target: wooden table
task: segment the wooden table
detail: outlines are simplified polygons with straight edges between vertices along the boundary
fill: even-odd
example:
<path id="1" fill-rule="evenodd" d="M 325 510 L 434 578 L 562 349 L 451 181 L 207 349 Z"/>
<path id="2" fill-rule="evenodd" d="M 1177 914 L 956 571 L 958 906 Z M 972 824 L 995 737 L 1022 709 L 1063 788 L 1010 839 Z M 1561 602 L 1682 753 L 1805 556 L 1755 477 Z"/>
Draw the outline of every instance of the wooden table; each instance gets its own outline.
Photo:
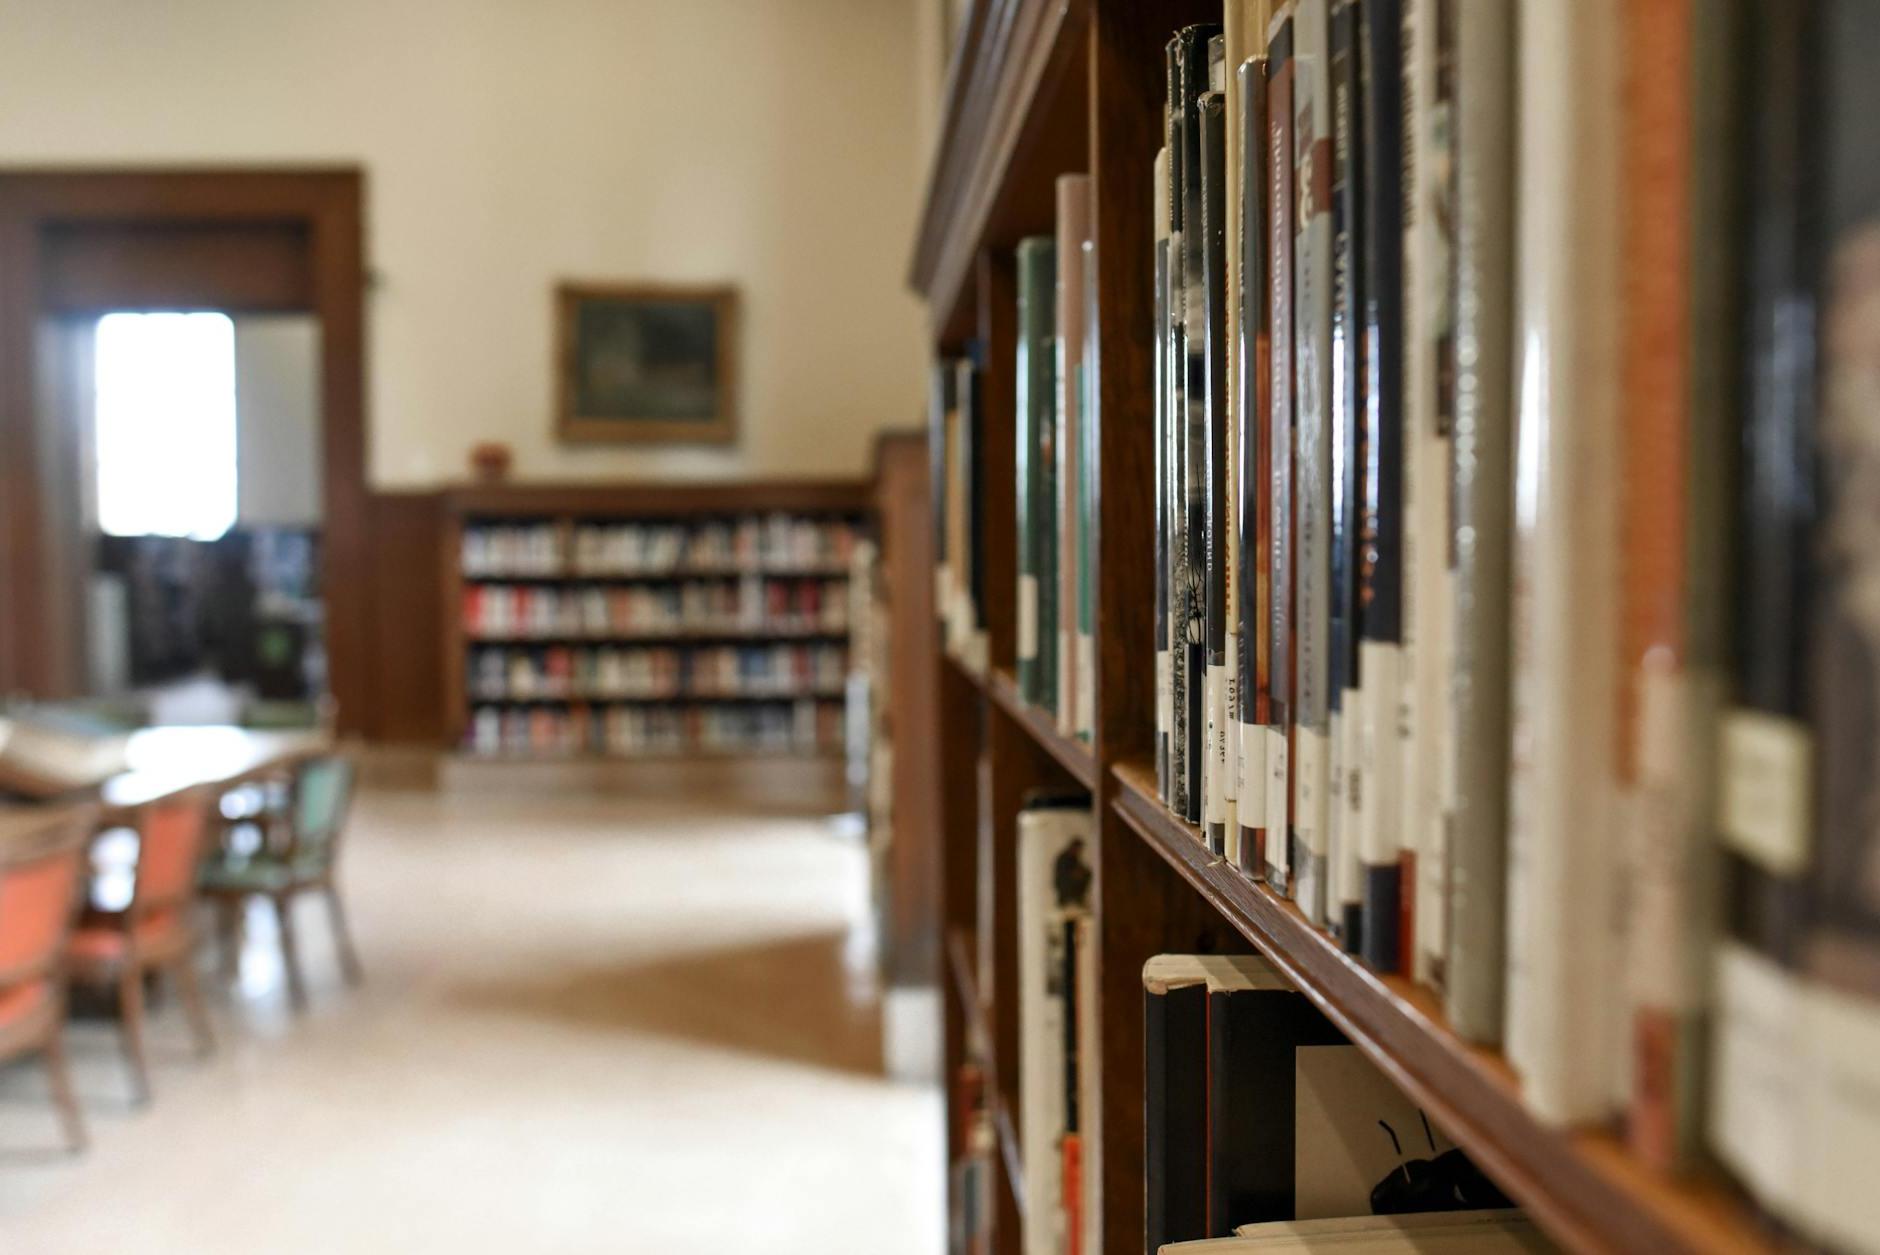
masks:
<path id="1" fill-rule="evenodd" d="M 127 822 L 140 808 L 195 788 L 226 789 L 332 751 L 332 740 L 322 732 L 259 731 L 227 726 L 178 727 L 147 728 L 132 734 L 126 752 L 127 770 L 107 780 L 96 792 L 104 824 Z"/>

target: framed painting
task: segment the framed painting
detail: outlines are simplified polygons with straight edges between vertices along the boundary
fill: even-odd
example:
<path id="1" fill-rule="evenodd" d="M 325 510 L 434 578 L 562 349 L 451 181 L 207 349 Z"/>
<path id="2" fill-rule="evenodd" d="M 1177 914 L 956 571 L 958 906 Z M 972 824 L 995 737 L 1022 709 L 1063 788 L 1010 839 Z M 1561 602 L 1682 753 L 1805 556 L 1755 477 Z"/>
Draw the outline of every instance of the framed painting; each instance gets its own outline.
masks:
<path id="1" fill-rule="evenodd" d="M 563 283 L 556 292 L 557 432 L 562 441 L 578 443 L 732 443 L 736 437 L 736 368 L 737 294 L 734 288 L 631 284 L 614 285 Z"/>

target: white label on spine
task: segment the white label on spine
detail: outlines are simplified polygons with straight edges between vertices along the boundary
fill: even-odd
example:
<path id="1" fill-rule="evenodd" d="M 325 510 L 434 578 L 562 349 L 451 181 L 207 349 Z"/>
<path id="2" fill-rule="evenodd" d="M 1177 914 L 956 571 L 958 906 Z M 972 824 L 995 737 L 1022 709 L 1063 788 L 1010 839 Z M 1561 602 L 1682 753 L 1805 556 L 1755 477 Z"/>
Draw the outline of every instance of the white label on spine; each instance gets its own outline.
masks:
<path id="1" fill-rule="evenodd" d="M 1267 809 L 1267 770 L 1268 730 L 1262 726 L 1244 722 L 1238 725 L 1238 777 L 1236 798 L 1240 824 L 1251 829 L 1269 823 Z"/>
<path id="2" fill-rule="evenodd" d="M 1809 793 L 1812 775 L 1812 747 L 1810 733 L 1796 720 L 1753 710 L 1731 710 L 1723 723 L 1721 753 L 1723 787 L 1720 818 L 1725 841 L 1740 853 L 1778 875 L 1795 875 L 1804 868 L 1811 843 Z"/>
<path id="3" fill-rule="evenodd" d="M 1684 675 L 1674 666 L 1653 665 L 1650 658 L 1640 671 L 1637 728 L 1637 785 L 1628 809 L 1636 839 L 1630 843 L 1628 863 L 1633 878 L 1628 967 L 1632 992 L 1647 1007 L 1671 1007 L 1690 1002 L 1682 993 L 1685 946 L 1681 933 L 1690 923 L 1686 906 L 1687 852 L 1691 845 L 1689 796 L 1684 765 L 1688 750 Z"/>
<path id="4" fill-rule="evenodd" d="M 1226 760 L 1225 756 L 1226 730 L 1226 668 L 1218 663 L 1207 666 L 1204 690 L 1206 706 L 1206 740 L 1204 766 L 1204 822 L 1211 825 L 1226 823 Z"/>
<path id="5" fill-rule="evenodd" d="M 1301 725 L 1296 728 L 1294 750 L 1298 760 L 1294 778 L 1295 803 L 1292 824 L 1306 849 L 1321 855 L 1325 853 L 1327 747 L 1325 734 Z"/>
<path id="6" fill-rule="evenodd" d="M 1020 577 L 1017 634 L 1017 658 L 1022 661 L 1036 659 L 1038 655 L 1038 582 L 1036 576 L 1027 574 Z"/>
<path id="7" fill-rule="evenodd" d="M 1804 1227 L 1825 1244 L 1838 1249 L 1870 1249 L 1880 1229 L 1880 1191 L 1873 1190 L 1873 1165 L 1880 1160 L 1880 1009 L 1871 999 L 1851 996 L 1832 988 L 1816 987 L 1808 990 L 1802 1038 L 1808 1056 L 1796 1070 L 1803 1075 L 1804 1098 L 1798 1125 L 1808 1133 L 1797 1145 L 1801 1158 L 1796 1179 L 1800 1194 L 1796 1205 Z"/>
<path id="8" fill-rule="evenodd" d="M 1172 686 L 1170 651 L 1163 649 L 1157 651 L 1155 663 L 1156 669 L 1156 730 L 1164 735 L 1169 732 L 1171 724 Z"/>
<path id="9" fill-rule="evenodd" d="M 1288 837 L 1289 820 L 1289 749 L 1285 729 L 1277 727 L 1268 727 L 1266 740 L 1268 773 L 1267 804 L 1267 862 L 1282 871 L 1290 870 Z"/>
<path id="10" fill-rule="evenodd" d="M 1361 646 L 1364 686 L 1360 693 L 1359 770 L 1362 780 L 1355 809 L 1364 861 L 1378 866 L 1398 860 L 1400 846 L 1414 846 L 1413 824 L 1405 817 L 1417 814 L 1414 808 L 1405 807 L 1405 790 L 1400 786 L 1403 760 L 1396 734 L 1402 689 L 1400 648 L 1390 643 L 1367 641 Z"/>
<path id="11" fill-rule="evenodd" d="M 1711 1137 L 1716 1151 L 1767 1205 L 1791 1207 L 1798 1191 L 1801 1114 L 1799 1106 L 1807 1068 L 1797 1054 L 1801 1033 L 1802 990 L 1794 975 L 1746 947 L 1732 943 L 1721 948 L 1718 963 L 1719 1015 L 1711 1090 Z"/>
<path id="12" fill-rule="evenodd" d="M 1236 635 L 1231 632 L 1227 636 L 1222 690 L 1224 700 L 1222 726 L 1222 773 L 1224 793 L 1227 804 L 1225 819 L 1231 824 L 1237 823 L 1237 802 L 1239 795 L 1239 747 L 1238 653 Z"/>
<path id="13" fill-rule="evenodd" d="M 935 604 L 941 617 L 946 618 L 949 613 L 951 581 L 948 564 L 941 563 L 936 565 L 933 572 Z"/>

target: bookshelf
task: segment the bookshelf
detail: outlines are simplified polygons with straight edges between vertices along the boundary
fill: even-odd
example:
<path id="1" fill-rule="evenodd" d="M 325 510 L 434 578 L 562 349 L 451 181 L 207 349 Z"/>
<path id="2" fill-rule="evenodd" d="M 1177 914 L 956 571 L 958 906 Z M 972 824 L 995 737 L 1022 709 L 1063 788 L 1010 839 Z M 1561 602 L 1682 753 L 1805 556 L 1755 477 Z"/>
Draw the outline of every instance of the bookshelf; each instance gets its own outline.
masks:
<path id="1" fill-rule="evenodd" d="M 850 555 L 869 512 L 864 481 L 777 481 L 690 485 L 488 485 L 450 493 L 446 545 L 445 728 L 465 759 L 502 761 L 791 758 L 839 762 L 848 669 Z"/>
<path id="2" fill-rule="evenodd" d="M 1082 786 L 1093 795 L 1098 945 L 1098 1220 L 1102 1251 L 1140 1250 L 1144 1218 L 1142 964 L 1160 952 L 1264 953 L 1560 1243 L 1575 1251 L 1752 1252 L 1780 1245 L 1739 1190 L 1717 1177 L 1661 1174 L 1635 1159 L 1614 1132 L 1558 1130 L 1530 1113 L 1500 1052 L 1469 1045 L 1448 1028 L 1438 999 L 1406 979 L 1377 976 L 1302 917 L 1294 906 L 1210 854 L 1197 829 L 1169 814 L 1154 783 L 1152 346 L 1150 329 L 1151 163 L 1160 141 L 1165 41 L 1182 24 L 1221 20 L 1218 3 L 1135 4 L 1129 0 L 986 0 L 971 7 L 947 77 L 944 121 L 909 279 L 926 301 L 934 353 L 954 357 L 974 342 L 982 353 L 982 527 L 989 665 L 982 675 L 936 648 L 933 758 L 940 775 L 946 1062 L 950 1088 L 972 1040 L 982 1041 L 988 1108 L 1001 1135 L 992 1211 L 994 1250 L 1019 1251 L 1024 1181 L 1009 1115 L 1019 1109 L 1014 865 L 1016 814 L 1028 790 Z M 1015 684 L 1014 247 L 1023 236 L 1052 232 L 1054 178 L 1079 171 L 1090 176 L 1099 299 L 1090 389 L 1097 411 L 1092 559 L 1097 597 L 1095 734 L 1089 743 L 1063 735 L 1053 717 L 1028 707 Z M 960 1150 L 959 1112 L 949 1110 L 949 1151 Z"/>

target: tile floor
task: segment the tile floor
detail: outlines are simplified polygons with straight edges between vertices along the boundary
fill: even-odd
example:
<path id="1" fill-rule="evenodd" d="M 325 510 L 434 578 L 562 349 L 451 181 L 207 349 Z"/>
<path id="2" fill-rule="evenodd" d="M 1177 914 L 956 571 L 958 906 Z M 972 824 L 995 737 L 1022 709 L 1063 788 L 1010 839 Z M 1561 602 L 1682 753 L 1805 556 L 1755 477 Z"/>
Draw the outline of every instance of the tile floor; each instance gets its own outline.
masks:
<path id="1" fill-rule="evenodd" d="M 240 987 L 218 997 L 219 1053 L 206 1063 L 191 1059 L 179 1007 L 166 999 L 155 1020 L 155 1104 L 132 1111 L 109 1021 L 80 1022 L 72 1040 L 94 1145 L 82 1159 L 61 1156 L 36 1067 L 0 1069 L 0 1251 L 37 1255 L 89 1252 L 606 1252 L 927 1255 L 943 1245 L 941 1106 L 936 1088 L 883 1077 L 880 1012 L 869 983 L 861 847 L 824 823 L 675 805 L 569 798 L 457 798 L 380 791 L 361 798 L 342 874 L 369 978 L 360 991 L 340 986 L 317 902 L 300 923 L 314 1003 L 298 1020 L 286 1012 L 262 916 L 243 958 Z"/>

